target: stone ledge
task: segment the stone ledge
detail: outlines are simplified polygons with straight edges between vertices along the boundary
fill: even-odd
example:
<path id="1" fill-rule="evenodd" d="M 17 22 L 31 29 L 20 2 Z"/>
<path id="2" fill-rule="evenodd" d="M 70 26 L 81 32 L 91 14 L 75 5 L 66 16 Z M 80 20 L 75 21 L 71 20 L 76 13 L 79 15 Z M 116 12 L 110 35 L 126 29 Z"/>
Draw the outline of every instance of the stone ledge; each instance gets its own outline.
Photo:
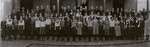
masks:
<path id="1" fill-rule="evenodd" d="M 45 43 L 47 42 L 43 43 L 32 43 L 28 45 L 27 46 L 27 47 L 36 46 L 107 46 L 120 45 L 126 45 L 139 44 L 147 42 L 150 42 L 150 41 L 139 40 L 135 41 L 137 40 L 119 40 L 117 41 L 109 41 L 95 42 L 54 42 L 56 43 L 50 42 L 52 43 Z"/>

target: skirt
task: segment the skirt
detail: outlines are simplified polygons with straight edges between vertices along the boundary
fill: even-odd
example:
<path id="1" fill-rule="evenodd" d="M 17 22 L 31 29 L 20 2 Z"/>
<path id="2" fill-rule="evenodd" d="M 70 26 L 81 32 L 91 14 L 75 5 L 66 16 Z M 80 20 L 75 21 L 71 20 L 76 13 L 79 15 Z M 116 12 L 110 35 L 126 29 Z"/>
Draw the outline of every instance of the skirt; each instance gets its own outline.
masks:
<path id="1" fill-rule="evenodd" d="M 121 36 L 121 27 L 120 26 L 116 26 L 115 28 L 115 32 L 116 36 Z"/>

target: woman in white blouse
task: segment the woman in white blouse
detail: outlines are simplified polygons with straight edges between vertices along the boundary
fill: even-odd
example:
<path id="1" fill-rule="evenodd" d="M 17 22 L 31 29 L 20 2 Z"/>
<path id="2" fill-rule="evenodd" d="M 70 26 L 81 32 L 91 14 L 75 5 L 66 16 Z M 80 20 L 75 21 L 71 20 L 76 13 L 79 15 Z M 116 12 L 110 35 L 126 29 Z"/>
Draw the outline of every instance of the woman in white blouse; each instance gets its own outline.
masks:
<path id="1" fill-rule="evenodd" d="M 45 31 L 46 24 L 44 18 L 45 17 L 41 17 L 40 24 L 40 32 L 39 32 L 42 37 L 46 32 Z"/>

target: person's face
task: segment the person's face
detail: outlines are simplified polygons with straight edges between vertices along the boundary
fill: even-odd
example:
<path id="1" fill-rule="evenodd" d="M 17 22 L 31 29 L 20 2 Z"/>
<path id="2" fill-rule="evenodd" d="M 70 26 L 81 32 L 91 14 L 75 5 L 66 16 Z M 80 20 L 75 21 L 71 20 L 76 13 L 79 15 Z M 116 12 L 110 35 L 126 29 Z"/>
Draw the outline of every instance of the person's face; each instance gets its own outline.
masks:
<path id="1" fill-rule="evenodd" d="M 103 13 L 103 16 L 105 16 L 105 13 Z"/>
<path id="2" fill-rule="evenodd" d="M 20 9 L 24 10 L 26 8 L 23 7 Z"/>
<path id="3" fill-rule="evenodd" d="M 143 10 L 144 11 L 146 11 L 145 7 Z"/>
<path id="4" fill-rule="evenodd" d="M 36 10 L 40 9 L 39 8 L 39 6 L 36 6 Z"/>
<path id="5" fill-rule="evenodd" d="M 43 5 L 41 5 L 40 8 L 43 9 L 44 9 Z"/>
<path id="6" fill-rule="evenodd" d="M 114 14 L 114 18 L 116 18 L 116 14 Z"/>
<path id="7" fill-rule="evenodd" d="M 121 8 L 120 11 L 123 11 L 123 8 Z"/>
<path id="8" fill-rule="evenodd" d="M 50 8 L 48 4 L 46 7 L 46 8 Z"/>
<path id="9" fill-rule="evenodd" d="M 62 14 L 59 15 L 62 16 Z"/>
<path id="10" fill-rule="evenodd" d="M 130 11 L 128 12 L 132 11 L 130 7 L 128 11 Z"/>
<path id="11" fill-rule="evenodd" d="M 26 10 L 28 14 L 29 12 L 28 8 L 27 10 Z"/>
<path id="12" fill-rule="evenodd" d="M 23 20 L 22 16 L 21 15 L 20 20 Z"/>
<path id="13" fill-rule="evenodd" d="M 51 14 L 51 18 L 53 15 L 54 14 Z"/>
<path id="14" fill-rule="evenodd" d="M 85 13 L 85 16 L 87 16 L 87 13 Z"/>
<path id="15" fill-rule="evenodd" d="M 31 16 L 30 12 L 28 15 Z"/>
<path id="16" fill-rule="evenodd" d="M 98 9 L 98 6 L 96 6 L 96 9 Z"/>
<path id="17" fill-rule="evenodd" d="M 18 13 L 20 10 L 21 9 L 17 9 Z"/>
<path id="18" fill-rule="evenodd" d="M 76 11 L 79 12 L 79 9 Z"/>
<path id="19" fill-rule="evenodd" d="M 103 10 L 103 8 L 104 7 L 100 6 L 100 10 Z"/>
<path id="20" fill-rule="evenodd" d="M 117 20 L 119 19 L 115 18 L 116 21 L 119 21 Z"/>
<path id="21" fill-rule="evenodd" d="M 111 12 L 109 12 L 109 15 L 111 15 Z"/>
<path id="22" fill-rule="evenodd" d="M 67 6 L 68 9 L 70 9 L 70 6 Z"/>
<path id="23" fill-rule="evenodd" d="M 107 12 L 109 12 L 109 9 L 106 9 Z"/>
<path id="24" fill-rule="evenodd" d="M 41 12 L 39 15 L 42 17 L 42 16 Z"/>
<path id="25" fill-rule="evenodd" d="M 97 14 L 98 15 L 100 15 L 99 11 Z"/>
<path id="26" fill-rule="evenodd" d="M 113 11 L 114 11 L 114 8 L 110 9 Z"/>
<path id="27" fill-rule="evenodd" d="M 15 14 L 14 18 L 16 19 L 17 18 Z"/>
<path id="28" fill-rule="evenodd" d="M 121 16 L 122 16 L 121 12 L 120 15 Z"/>
<path id="29" fill-rule="evenodd" d="M 68 16 L 68 13 L 66 13 L 66 16 Z"/>
<path id="30" fill-rule="evenodd" d="M 92 6 L 91 9 L 92 10 L 95 8 Z"/>
<path id="31" fill-rule="evenodd" d="M 93 15 L 93 11 L 92 10 L 91 15 Z"/>
<path id="32" fill-rule="evenodd" d="M 117 8 L 117 11 L 119 11 L 119 8 Z"/>
<path id="33" fill-rule="evenodd" d="M 56 8 L 54 4 L 53 6 L 53 10 L 57 9 Z"/>

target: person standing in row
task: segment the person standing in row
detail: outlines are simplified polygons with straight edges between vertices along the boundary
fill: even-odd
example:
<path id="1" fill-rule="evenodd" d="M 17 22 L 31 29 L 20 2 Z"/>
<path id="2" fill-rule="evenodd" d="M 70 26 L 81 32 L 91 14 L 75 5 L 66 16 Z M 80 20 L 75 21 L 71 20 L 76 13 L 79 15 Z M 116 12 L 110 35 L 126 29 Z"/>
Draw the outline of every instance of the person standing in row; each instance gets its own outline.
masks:
<path id="1" fill-rule="evenodd" d="M 109 27 L 110 25 L 110 34 L 111 32 L 110 37 L 113 39 L 115 36 L 115 21 L 114 17 L 111 17 L 109 24 L 110 22 Z"/>
<path id="2" fill-rule="evenodd" d="M 41 17 L 40 24 L 40 29 L 39 36 L 40 34 L 40 39 L 43 40 L 46 33 L 45 29 L 46 25 L 44 17 Z"/>
<path id="3" fill-rule="evenodd" d="M 104 28 L 103 29 L 105 33 L 105 40 L 110 39 L 108 38 L 110 38 L 110 30 L 109 23 L 110 25 L 108 16 L 105 16 L 105 13 L 103 19 L 104 17 Z M 107 39 L 106 39 L 106 38 L 107 38 Z"/>
<path id="4" fill-rule="evenodd" d="M 39 33 L 38 33 L 40 30 L 40 19 L 38 17 L 37 20 L 35 22 L 35 29 L 34 34 L 35 32 L 35 37 L 33 38 L 37 39 L 39 38 L 37 38 Z"/>
<path id="5" fill-rule="evenodd" d="M 100 38 L 104 37 L 104 30 L 103 29 L 104 21 L 102 20 L 103 18 L 101 15 L 98 20 L 99 25 L 99 29 L 100 33 L 99 31 L 100 34 L 98 34 L 102 37 Z"/>
<path id="6" fill-rule="evenodd" d="M 104 17 L 103 21 L 104 19 L 104 27 L 105 35 L 109 35 L 109 19 L 107 15 L 106 17 L 104 13 L 103 19 Z"/>
<path id="7" fill-rule="evenodd" d="M 115 39 L 119 39 L 121 35 L 121 31 L 120 22 L 116 17 L 115 22 L 115 33 L 117 38 Z"/>
<path id="8" fill-rule="evenodd" d="M 83 15 L 83 28 L 84 32 L 83 30 L 84 33 L 82 33 L 87 35 L 88 33 L 88 29 L 87 31 L 88 27 L 87 24 L 88 26 L 88 17 L 89 17 L 87 13 L 86 12 L 84 17 Z"/>
<path id="9" fill-rule="evenodd" d="M 71 31 L 71 20 L 66 12 L 66 15 L 64 19 L 65 21 L 65 26 L 64 31 L 65 29 L 65 34 L 69 34 L 67 33 Z"/>
<path id="10" fill-rule="evenodd" d="M 73 32 L 77 32 L 77 18 L 76 20 L 75 16 L 73 16 L 72 25 L 71 27 Z"/>
<path id="11" fill-rule="evenodd" d="M 82 21 L 78 20 L 77 23 L 77 28 L 76 26 L 77 31 L 77 35 L 82 35 L 82 29 L 83 25 Z"/>
<path id="12" fill-rule="evenodd" d="M 93 28 L 93 35 L 98 35 L 99 33 L 99 26 L 98 22 L 97 17 L 94 17 L 93 22 L 92 20 Z"/>
<path id="13" fill-rule="evenodd" d="M 15 39 L 16 39 L 16 37 L 18 33 L 16 35 L 17 30 L 17 26 L 18 20 L 16 15 L 13 20 L 13 27 L 12 36 L 11 37 Z"/>
<path id="14" fill-rule="evenodd" d="M 18 31 L 19 35 L 18 36 L 19 38 L 23 35 L 25 27 L 25 23 L 22 17 L 23 16 L 20 16 L 20 20 L 18 22 L 18 28 L 19 30 Z"/>
<path id="15" fill-rule="evenodd" d="M 63 15 L 64 14 L 60 14 L 60 23 L 61 31 L 60 31 L 63 35 L 64 31 L 65 30 L 63 30 L 65 26 L 64 23 L 65 25 L 65 21 Z"/>
<path id="16" fill-rule="evenodd" d="M 60 26 L 60 18 L 56 18 L 55 25 L 55 30 L 56 32 L 60 32 L 61 27 Z"/>
<path id="17" fill-rule="evenodd" d="M 51 30 L 51 22 L 52 22 L 50 18 L 51 17 L 47 17 L 45 22 L 46 26 L 46 31 L 48 36 Z"/>
<path id="18" fill-rule="evenodd" d="M 8 18 L 6 20 L 6 29 L 7 27 L 5 35 L 7 36 L 4 37 L 10 37 L 8 36 L 12 35 L 12 30 L 13 32 L 12 28 L 13 30 L 13 18 L 12 20 L 10 16 L 8 16 Z M 7 33 L 8 35 L 6 35 Z"/>

